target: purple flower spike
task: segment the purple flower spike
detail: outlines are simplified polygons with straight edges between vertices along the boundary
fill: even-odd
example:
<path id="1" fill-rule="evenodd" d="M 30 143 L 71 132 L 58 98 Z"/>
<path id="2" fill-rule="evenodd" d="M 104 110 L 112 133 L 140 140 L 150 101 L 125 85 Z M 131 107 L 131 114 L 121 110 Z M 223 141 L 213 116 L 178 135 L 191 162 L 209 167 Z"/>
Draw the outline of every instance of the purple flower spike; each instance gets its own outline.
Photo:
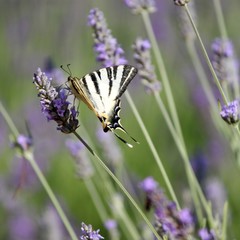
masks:
<path id="1" fill-rule="evenodd" d="M 127 61 L 124 56 L 124 52 L 123 50 L 118 43 L 116 39 L 112 35 L 110 30 L 108 29 L 106 21 L 103 12 L 97 9 L 92 9 L 89 14 L 88 19 L 88 24 L 92 27 L 93 31 L 94 43 L 94 49 L 97 54 L 97 58 L 96 56 L 97 61 L 101 63 L 103 67 L 107 67 L 115 65 L 125 64 L 128 62 Z"/>
<path id="2" fill-rule="evenodd" d="M 100 230 L 95 231 L 93 230 L 91 225 L 87 225 L 84 223 L 82 223 L 81 232 L 80 240 L 97 240 L 104 239 L 99 233 Z"/>
<path id="3" fill-rule="evenodd" d="M 33 81 L 37 88 L 40 99 L 42 110 L 48 121 L 52 120 L 56 121 L 58 125 L 57 129 L 64 133 L 71 133 L 75 131 L 78 127 L 78 122 L 77 118 L 78 114 L 74 106 L 69 109 L 70 104 L 67 100 L 67 96 L 64 90 L 57 91 L 51 84 L 51 79 L 49 79 L 45 73 L 39 68 L 34 75 Z"/>
<path id="4" fill-rule="evenodd" d="M 155 12 L 156 10 L 155 1 L 153 0 L 125 0 L 125 4 L 134 12 L 132 13 L 136 13 L 137 14 L 142 12 L 145 11 L 149 13 Z"/>
<path id="5" fill-rule="evenodd" d="M 222 112 L 221 110 L 220 114 L 223 120 L 229 124 L 235 124 L 239 122 L 240 113 L 239 108 L 239 102 L 240 101 L 236 100 L 232 102 L 230 102 L 226 107 L 226 105 L 222 107 Z"/>
<path id="6" fill-rule="evenodd" d="M 158 81 L 154 70 L 154 66 L 152 65 L 150 52 L 151 46 L 150 42 L 146 39 L 144 39 L 138 38 L 134 44 L 133 46 L 134 52 L 134 58 L 137 64 L 137 67 L 139 71 L 139 74 L 142 80 L 142 82 L 146 89 L 146 92 L 149 93 L 157 92 L 161 90 L 161 85 L 159 81 Z"/>
<path id="7" fill-rule="evenodd" d="M 220 81 L 235 86 L 234 84 L 238 83 L 239 81 L 238 62 L 235 56 L 234 52 L 234 48 L 232 43 L 230 40 L 226 39 L 216 38 L 218 39 L 215 39 L 212 45 L 212 53 L 213 51 L 212 62 L 213 66 Z"/>
<path id="8" fill-rule="evenodd" d="M 193 218 L 189 209 L 178 210 L 175 202 L 170 201 L 166 198 L 164 194 L 152 177 L 149 177 L 140 183 L 141 187 L 146 194 L 146 206 L 148 211 L 152 207 L 155 213 L 155 227 L 158 233 L 162 238 L 167 237 L 167 239 L 187 239 L 193 232 L 194 227 L 194 223 Z"/>

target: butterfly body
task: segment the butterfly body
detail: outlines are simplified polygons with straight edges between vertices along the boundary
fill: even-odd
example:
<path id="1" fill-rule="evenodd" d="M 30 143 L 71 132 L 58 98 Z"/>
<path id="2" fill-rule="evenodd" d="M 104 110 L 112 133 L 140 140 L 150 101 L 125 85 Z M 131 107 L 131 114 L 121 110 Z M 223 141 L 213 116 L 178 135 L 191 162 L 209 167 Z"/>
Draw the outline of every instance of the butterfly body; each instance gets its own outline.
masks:
<path id="1" fill-rule="evenodd" d="M 112 131 L 118 128 L 126 132 L 124 128 L 121 126 L 119 113 L 121 109 L 120 106 L 121 103 L 120 98 L 126 89 L 128 85 L 137 73 L 137 69 L 129 65 L 117 65 L 119 66 L 114 66 L 100 69 L 84 76 L 80 78 L 69 76 L 68 81 L 69 86 L 72 92 L 76 98 L 82 101 L 87 105 L 89 109 L 93 111 L 100 121 L 102 123 L 103 131 L 106 132 L 110 130 Z"/>

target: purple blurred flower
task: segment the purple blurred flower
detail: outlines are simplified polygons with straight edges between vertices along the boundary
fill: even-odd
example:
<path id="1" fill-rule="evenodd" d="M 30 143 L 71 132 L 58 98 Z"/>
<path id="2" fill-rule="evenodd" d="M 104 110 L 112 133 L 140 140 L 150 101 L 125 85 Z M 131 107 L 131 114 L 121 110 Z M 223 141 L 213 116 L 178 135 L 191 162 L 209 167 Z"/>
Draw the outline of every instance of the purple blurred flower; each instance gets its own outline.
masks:
<path id="1" fill-rule="evenodd" d="M 109 166 L 110 165 L 114 169 L 118 166 L 123 162 L 123 156 L 121 150 L 116 142 L 116 138 L 112 135 L 110 134 L 106 134 L 103 132 L 101 127 L 99 127 L 99 129 L 97 131 L 97 138 L 100 143 L 101 143 L 101 147 L 103 151 L 104 156 Z"/>
<path id="2" fill-rule="evenodd" d="M 41 224 L 42 229 L 44 229 L 44 239 L 52 239 L 62 240 L 67 239 L 63 225 L 62 221 L 61 221 L 59 216 L 55 208 L 51 205 L 47 206 L 42 215 Z"/>
<path id="3" fill-rule="evenodd" d="M 140 13 L 144 11 L 148 12 L 149 13 L 155 12 L 156 11 L 156 7 L 155 0 L 125 0 L 125 4 L 131 9 L 132 9 L 133 13 Z"/>
<path id="4" fill-rule="evenodd" d="M 62 70 L 61 72 L 61 69 L 55 67 L 55 65 L 51 57 L 49 57 L 45 60 L 44 65 L 44 71 L 48 77 L 48 78 L 52 78 L 54 81 L 54 83 L 58 84 L 58 85 L 63 83 L 67 80 L 65 80 L 65 76 L 64 75 Z"/>
<path id="5" fill-rule="evenodd" d="M 203 228 L 199 230 L 198 234 L 201 240 L 213 240 L 217 239 L 215 237 L 214 231 L 212 230 L 209 231 L 208 229 L 204 228 Z"/>
<path id="6" fill-rule="evenodd" d="M 34 75 L 34 83 L 39 91 L 38 96 L 40 97 L 40 101 L 42 109 L 42 111 L 48 120 L 52 120 L 56 121 L 58 125 L 57 129 L 64 133 L 70 133 L 75 131 L 78 127 L 78 119 L 77 121 L 78 112 L 76 111 L 74 106 L 69 109 L 69 104 L 70 104 L 67 100 L 67 96 L 64 90 L 57 91 L 51 84 L 51 79 L 49 79 L 43 71 L 39 68 Z"/>
<path id="7" fill-rule="evenodd" d="M 238 100 L 234 100 L 234 101 L 229 103 L 226 107 L 226 105 L 223 106 L 221 111 L 220 114 L 223 120 L 229 124 L 234 124 L 239 122 L 240 115 L 239 102 Z"/>
<path id="8" fill-rule="evenodd" d="M 116 220 L 112 219 L 109 219 L 105 221 L 104 225 L 107 230 L 108 230 L 110 239 L 120 239 L 119 234 L 118 228 L 118 224 L 117 224 Z"/>
<path id="9" fill-rule="evenodd" d="M 27 136 L 20 134 L 17 138 L 15 143 L 14 144 L 15 147 L 19 147 L 22 151 L 26 151 L 29 150 L 30 146 L 31 148 L 33 144 L 32 138 L 31 136 Z"/>
<path id="10" fill-rule="evenodd" d="M 86 179 L 91 177 L 94 173 L 93 166 L 92 168 L 91 162 L 87 154 L 86 150 L 81 142 L 70 139 L 67 139 L 66 142 L 66 146 L 70 152 L 75 161 L 77 170 L 76 169 L 77 174 L 80 179 Z"/>
<path id="11" fill-rule="evenodd" d="M 157 184 L 152 177 L 148 177 L 141 183 L 142 187 L 146 194 L 146 198 L 148 202 L 149 206 L 154 208 L 155 216 L 155 223 L 156 229 L 158 233 L 161 237 L 167 236 L 171 239 L 185 239 L 192 234 L 194 225 L 194 221 L 190 210 L 186 208 L 178 211 L 174 202 L 168 200 L 165 196 L 162 191 L 157 185 Z"/>
<path id="12" fill-rule="evenodd" d="M 113 219 L 107 219 L 109 220 L 105 221 L 104 225 L 106 229 L 111 230 L 117 228 L 117 222 Z"/>
<path id="13" fill-rule="evenodd" d="M 160 83 L 157 79 L 151 60 L 151 56 L 150 52 L 151 46 L 150 42 L 146 39 L 144 39 L 138 38 L 134 44 L 133 46 L 134 52 L 134 58 L 137 64 L 137 67 L 139 71 L 139 74 L 142 80 L 142 82 L 146 88 L 147 93 L 151 93 L 160 91 L 161 87 Z"/>
<path id="14" fill-rule="evenodd" d="M 220 81 L 229 84 L 237 83 L 239 82 L 238 63 L 235 56 L 234 52 L 234 48 L 232 43 L 230 40 L 226 39 L 216 38 L 212 44 L 212 50 L 213 54 L 212 61 L 213 66 Z M 236 96 L 234 97 L 238 97 L 240 96 Z"/>
<path id="15" fill-rule="evenodd" d="M 104 239 L 99 233 L 100 230 L 95 231 L 93 230 L 91 225 L 87 225 L 84 223 L 82 223 L 81 232 L 80 240 L 97 240 Z"/>
<path id="16" fill-rule="evenodd" d="M 36 230 L 37 228 L 32 218 L 22 212 L 11 216 L 9 224 L 9 227 L 10 239 L 14 240 L 21 239 L 29 240 L 36 239 L 37 235 L 37 231 Z"/>
<path id="17" fill-rule="evenodd" d="M 96 9 L 91 9 L 88 18 L 88 24 L 93 28 L 94 48 L 94 49 L 97 54 L 97 61 L 101 63 L 103 67 L 108 67 L 114 65 L 126 64 L 128 62 L 127 61 L 124 56 L 124 52 L 123 50 L 118 43 L 116 39 L 112 35 L 110 30 L 108 29 L 106 21 L 103 12 L 95 8 Z"/>
<path id="18" fill-rule="evenodd" d="M 199 152 L 198 153 L 194 155 L 191 159 L 191 164 L 195 174 L 200 184 L 202 183 L 206 176 L 207 168 L 207 160 L 203 153 Z"/>
<path id="19" fill-rule="evenodd" d="M 154 177 L 149 177 L 145 178 L 142 182 L 140 182 L 139 186 L 144 192 L 149 193 L 155 191 L 157 189 L 158 183 L 152 178 Z"/>
<path id="20" fill-rule="evenodd" d="M 211 177 L 205 181 L 204 190 L 206 197 L 211 203 L 212 210 L 214 215 L 217 216 L 222 216 L 225 202 L 227 201 L 227 195 L 226 190 L 221 180 L 215 177 Z"/>

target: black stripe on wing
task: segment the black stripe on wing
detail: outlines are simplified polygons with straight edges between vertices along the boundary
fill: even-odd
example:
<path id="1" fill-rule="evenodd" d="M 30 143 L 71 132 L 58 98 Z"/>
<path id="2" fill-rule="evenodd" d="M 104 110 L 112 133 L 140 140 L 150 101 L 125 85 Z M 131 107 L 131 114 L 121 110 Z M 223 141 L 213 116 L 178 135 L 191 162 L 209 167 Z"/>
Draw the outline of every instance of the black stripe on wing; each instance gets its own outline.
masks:
<path id="1" fill-rule="evenodd" d="M 117 99 L 121 97 L 121 96 L 125 91 L 127 87 L 133 78 L 134 78 L 138 71 L 135 67 L 128 65 L 124 65 L 122 74 L 122 78 L 120 82 L 120 86 L 119 93 L 116 98 Z"/>
<path id="2" fill-rule="evenodd" d="M 96 93 L 100 95 L 100 91 L 97 79 L 96 74 L 96 72 L 92 72 L 94 73 L 90 73 L 89 76 L 90 76 L 95 88 L 96 92 Z"/>
<path id="3" fill-rule="evenodd" d="M 86 76 L 82 78 L 81 80 L 84 86 L 88 93 L 89 95 L 90 93 L 87 83 L 86 78 L 85 79 Z"/>

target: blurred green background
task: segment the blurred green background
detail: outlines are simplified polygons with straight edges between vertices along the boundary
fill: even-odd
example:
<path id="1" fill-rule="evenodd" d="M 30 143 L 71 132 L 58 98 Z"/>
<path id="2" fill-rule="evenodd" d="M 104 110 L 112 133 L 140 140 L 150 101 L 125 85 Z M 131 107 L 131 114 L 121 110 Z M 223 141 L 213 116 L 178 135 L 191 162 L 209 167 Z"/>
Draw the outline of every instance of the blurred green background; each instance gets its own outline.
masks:
<path id="1" fill-rule="evenodd" d="M 83 183 L 76 178 L 74 163 L 65 147 L 65 141 L 68 136 L 56 131 L 56 124 L 47 122 L 41 111 L 36 89 L 32 82 L 33 74 L 40 66 L 43 70 L 47 59 L 51 58 L 56 67 L 70 63 L 72 74 L 79 77 L 100 67 L 95 60 L 95 54 L 92 48 L 93 44 L 92 31 L 87 24 L 88 14 L 91 8 L 97 7 L 104 12 L 109 27 L 123 48 L 130 63 L 134 66 L 132 47 L 133 43 L 137 37 L 147 37 L 141 17 L 137 15 L 133 15 L 121 0 L 95 1 L 74 0 L 70 1 L 31 1 L 1 0 L 0 17 L 0 55 L 2 59 L 0 63 L 0 99 L 12 118 L 21 133 L 26 134 L 26 120 L 33 136 L 36 158 L 54 191 L 62 203 L 70 219 L 80 228 L 81 221 L 92 224 L 95 229 L 100 228 L 107 240 L 107 235 Z M 230 206 L 230 231 L 233 238 L 240 239 L 239 222 L 240 215 L 238 179 L 240 168 L 229 148 L 229 144 L 223 136 L 217 132 L 212 123 L 208 111 L 204 111 L 207 101 L 202 93 L 180 31 L 177 7 L 173 5 L 173 1 L 157 1 L 157 11 L 150 16 L 167 68 L 189 155 L 193 157 L 198 153 L 203 154 L 207 162 L 206 178 L 215 177 L 223 184 Z M 179 198 L 181 203 L 183 198 L 182 191 L 188 187 L 181 157 L 152 96 L 145 94 L 144 89 L 138 77 L 129 86 L 129 91 L 139 111 L 156 147 Z M 163 188 L 165 187 L 152 155 L 137 122 L 126 101 L 123 96 L 121 116 L 123 125 L 141 143 L 132 149 L 118 143 L 123 153 L 125 165 L 131 174 L 139 180 L 150 175 L 155 177 Z M 10 146 L 8 126 L 0 115 L 0 172 L 1 182 L 7 182 L 7 191 L 12 196 L 20 182 L 23 160 L 15 156 L 15 152 Z M 45 205 L 49 203 L 49 198 L 33 176 L 27 177 L 27 181 L 14 199 L 22 202 L 29 212 L 33 211 L 34 218 L 37 223 Z M 196 1 L 196 8 L 199 31 L 206 47 L 210 53 L 211 43 L 219 34 L 213 7 L 213 1 Z M 239 43 L 240 37 L 238 24 L 240 19 L 239 12 L 240 2 L 232 0 L 227 2 L 222 1 L 228 33 L 235 47 L 236 52 L 239 56 L 240 47 Z M 80 104 L 80 120 L 90 136 L 92 141 L 96 143 L 96 129 L 100 126 L 100 122 L 84 105 Z M 7 239 L 9 226 L 8 213 L 3 204 L 0 213 L 0 239 Z M 211 82 L 212 78 L 203 59 L 204 64 Z M 80 126 L 79 133 L 84 138 L 84 133 Z M 98 144 L 98 149 L 101 155 L 101 149 Z M 32 171 L 29 167 L 27 175 Z M 1 183 L 0 188 L 4 189 Z"/>

